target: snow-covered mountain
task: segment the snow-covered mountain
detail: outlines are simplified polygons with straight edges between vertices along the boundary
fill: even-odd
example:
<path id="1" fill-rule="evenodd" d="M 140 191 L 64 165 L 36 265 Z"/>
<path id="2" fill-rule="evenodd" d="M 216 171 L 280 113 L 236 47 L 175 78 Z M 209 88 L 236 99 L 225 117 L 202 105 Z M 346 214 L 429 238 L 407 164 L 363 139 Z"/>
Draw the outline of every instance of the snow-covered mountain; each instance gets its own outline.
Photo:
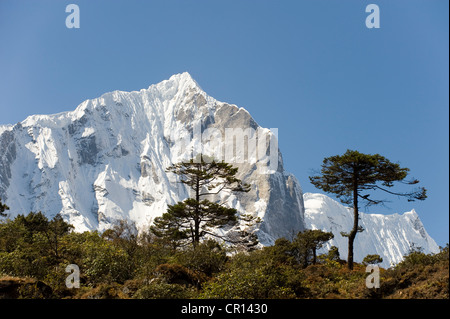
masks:
<path id="1" fill-rule="evenodd" d="M 34 115 L 13 126 L 2 126 L 0 133 L 0 198 L 10 206 L 10 217 L 31 211 L 41 211 L 51 217 L 59 213 L 79 231 L 96 229 L 103 231 L 120 219 L 129 219 L 141 228 L 148 226 L 154 218 L 165 212 L 168 205 L 187 198 L 189 190 L 174 175 L 165 173 L 167 167 L 202 151 L 223 160 L 224 156 L 217 156 L 230 150 L 225 148 L 226 132 L 237 133 L 236 141 L 244 139 L 245 134 L 250 135 L 241 149 L 236 145 L 228 157 L 233 165 L 239 168 L 239 178 L 252 185 L 250 193 L 240 194 L 221 194 L 221 200 L 240 211 L 260 217 L 263 221 L 258 232 L 261 243 L 271 244 L 275 239 L 304 229 L 303 218 L 303 200 L 300 185 L 294 176 L 284 171 L 281 155 L 278 150 L 276 136 L 270 130 L 261 128 L 245 109 L 215 100 L 204 92 L 188 73 L 183 73 L 143 90 L 130 92 L 115 91 L 105 94 L 98 98 L 84 101 L 74 111 L 51 115 Z M 258 146 L 259 156 L 247 156 L 252 140 Z"/>
<path id="2" fill-rule="evenodd" d="M 218 101 L 206 94 L 188 73 L 181 73 L 143 90 L 130 92 L 116 91 L 105 94 L 98 98 L 84 101 L 73 111 L 50 115 L 34 115 L 17 124 L 0 126 L 0 199 L 10 207 L 9 217 L 34 211 L 41 211 L 51 218 L 58 213 L 78 231 L 95 230 L 103 231 L 119 220 L 125 219 L 135 222 L 139 229 L 145 229 L 154 218 L 163 214 L 168 205 L 187 198 L 190 192 L 174 175 L 166 173 L 166 167 L 202 152 L 227 161 L 239 168 L 239 178 L 251 185 L 251 192 L 242 194 L 222 193 L 220 200 L 241 212 L 260 217 L 263 221 L 257 231 L 261 244 L 270 245 L 279 237 L 291 238 L 293 234 L 306 228 L 318 228 L 334 232 L 335 238 L 331 244 L 339 247 L 342 257 L 346 256 L 347 242 L 339 236 L 339 231 L 349 231 L 351 215 L 343 206 L 323 195 L 315 194 L 303 194 L 299 183 L 293 175 L 284 171 L 282 157 L 278 149 L 275 129 L 270 130 L 260 127 L 245 109 Z M 413 242 L 428 252 L 436 252 L 437 246 L 424 229 L 416 213 L 413 211 L 402 215 L 383 216 L 362 214 L 361 223 L 368 231 L 357 235 L 355 260 L 360 261 L 368 254 L 379 253 L 387 264 L 398 262 Z"/>
<path id="3" fill-rule="evenodd" d="M 379 254 L 383 259 L 381 266 L 388 267 L 401 261 L 403 256 L 407 254 L 412 247 L 421 247 L 425 253 L 435 253 L 439 252 L 439 248 L 435 241 L 429 236 L 419 218 L 418 214 L 413 210 L 400 214 L 394 214 L 388 215 L 360 213 L 360 219 L 359 223 L 365 230 L 357 234 L 354 246 L 354 260 L 360 263 L 367 254 Z M 304 193 L 305 217 L 306 228 L 311 229 L 319 229 L 334 233 L 334 238 L 324 246 L 323 251 L 328 249 L 333 245 L 339 248 L 341 258 L 346 259 L 348 252 L 348 238 L 342 236 L 341 232 L 348 233 L 351 229 L 353 225 L 353 209 L 345 206 L 323 194 Z"/>

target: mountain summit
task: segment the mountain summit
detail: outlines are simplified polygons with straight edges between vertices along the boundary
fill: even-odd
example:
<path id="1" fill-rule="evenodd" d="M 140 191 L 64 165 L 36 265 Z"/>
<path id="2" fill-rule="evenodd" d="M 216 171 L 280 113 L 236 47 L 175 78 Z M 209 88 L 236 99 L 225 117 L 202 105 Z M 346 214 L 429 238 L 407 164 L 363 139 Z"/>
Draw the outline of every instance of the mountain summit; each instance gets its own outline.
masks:
<path id="1" fill-rule="evenodd" d="M 333 204 L 328 197 L 306 195 L 306 215 L 302 190 L 296 178 L 284 170 L 282 157 L 277 145 L 276 130 L 261 128 L 245 109 L 216 100 L 206 94 L 188 73 L 181 73 L 143 90 L 130 92 L 116 91 L 107 93 L 98 98 L 84 101 L 73 111 L 50 115 L 34 115 L 15 125 L 0 126 L 0 197 L 10 208 L 9 217 L 34 211 L 41 211 L 51 218 L 58 213 L 78 231 L 93 230 L 103 231 L 122 219 L 133 221 L 140 230 L 148 227 L 154 218 L 163 214 L 169 205 L 190 197 L 189 190 L 173 174 L 166 173 L 166 168 L 173 164 L 193 157 L 200 152 L 228 162 L 239 169 L 238 178 L 251 185 L 251 191 L 243 194 L 222 193 L 215 199 L 237 209 L 239 213 L 247 213 L 261 218 L 262 222 L 256 231 L 262 244 L 271 245 L 279 237 L 292 238 L 293 234 L 306 228 L 319 228 L 330 231 L 344 229 L 348 219 L 345 215 L 345 208 Z M 368 238 L 355 255 L 363 257 L 368 254 L 380 253 L 387 263 L 399 261 L 409 244 L 417 239 L 417 233 L 426 233 L 418 218 L 415 214 L 408 222 L 397 223 L 375 218 L 378 234 Z M 431 238 L 424 235 L 427 239 L 420 242 L 426 252 L 435 252 L 437 246 Z M 335 232 L 335 243 L 343 252 L 347 244 L 338 239 Z M 403 248 L 396 250 L 390 246 L 398 246 Z"/>
<path id="2" fill-rule="evenodd" d="M 84 101 L 74 111 L 50 115 L 35 115 L 18 124 L 5 128 L 0 137 L 0 146 L 2 153 L 0 160 L 0 198 L 10 206 L 10 216 L 31 211 L 41 211 L 51 217 L 59 213 L 79 231 L 98 229 L 103 231 L 119 220 L 126 219 L 135 222 L 139 229 L 147 227 L 153 219 L 166 211 L 168 205 L 189 198 L 189 190 L 173 176 L 165 171 L 168 166 L 201 152 L 215 156 L 221 152 L 220 161 L 227 153 L 225 139 L 228 131 L 235 140 L 246 139 L 244 147 L 232 149 L 228 157 L 233 165 L 239 168 L 239 178 L 252 185 L 251 192 L 243 194 L 221 194 L 220 200 L 242 213 L 249 213 L 262 219 L 258 233 L 261 243 L 272 244 L 277 237 L 286 236 L 304 229 L 303 215 L 304 211 L 301 187 L 294 176 L 284 171 L 275 136 L 271 131 L 260 127 L 245 109 L 216 100 L 205 93 L 188 73 L 181 73 L 143 90 L 130 92 L 116 91 L 105 94 L 98 98 Z M 262 156 L 248 156 L 251 142 L 258 143 Z"/>

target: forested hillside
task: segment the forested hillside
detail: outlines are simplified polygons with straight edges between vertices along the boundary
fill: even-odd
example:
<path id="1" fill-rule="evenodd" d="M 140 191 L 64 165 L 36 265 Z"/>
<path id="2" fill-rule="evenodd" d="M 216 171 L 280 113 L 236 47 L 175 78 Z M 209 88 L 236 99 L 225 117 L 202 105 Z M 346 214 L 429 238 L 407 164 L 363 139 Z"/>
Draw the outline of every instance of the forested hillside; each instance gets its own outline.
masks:
<path id="1" fill-rule="evenodd" d="M 380 287 L 368 289 L 366 285 L 366 264 L 355 263 L 354 270 L 349 270 L 345 261 L 341 260 L 337 249 L 333 248 L 326 254 L 315 256 L 315 250 L 330 237 L 323 232 L 304 231 L 291 239 L 279 239 L 274 245 L 260 249 L 225 246 L 213 240 L 205 240 L 195 246 L 176 247 L 172 242 L 159 238 L 148 232 L 137 235 L 133 226 L 123 222 L 103 233 L 93 232 L 77 233 L 58 216 L 49 221 L 42 213 L 30 213 L 11 220 L 4 220 L 0 225 L 0 298 L 123 298 L 277 298 L 449 298 L 449 264 L 448 245 L 437 254 L 425 254 L 414 247 L 401 263 L 390 269 L 380 269 Z M 65 281 L 72 272 L 65 272 L 68 265 L 78 265 L 80 273 L 80 288 L 69 288 Z M 366 263 L 376 263 L 377 259 L 369 256 Z"/>

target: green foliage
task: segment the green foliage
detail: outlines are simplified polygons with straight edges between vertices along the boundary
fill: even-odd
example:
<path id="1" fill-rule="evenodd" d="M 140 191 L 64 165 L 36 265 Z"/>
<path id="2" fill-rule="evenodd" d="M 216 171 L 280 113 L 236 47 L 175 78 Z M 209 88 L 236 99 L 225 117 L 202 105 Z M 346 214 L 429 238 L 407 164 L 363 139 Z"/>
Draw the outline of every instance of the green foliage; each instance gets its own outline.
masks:
<path id="1" fill-rule="evenodd" d="M 282 298 L 295 298 L 295 294 L 291 289 L 277 285 L 273 274 L 269 275 L 264 269 L 257 269 L 253 270 L 247 269 L 235 269 L 235 270 L 221 274 L 212 282 L 210 282 L 204 286 L 203 298 L 226 299 L 241 299 L 245 298 L 249 299 Z"/>
<path id="2" fill-rule="evenodd" d="M 440 252 L 437 254 L 435 256 L 436 261 L 449 261 L 449 244 L 447 243 L 445 247 L 440 247 Z"/>
<path id="3" fill-rule="evenodd" d="M 315 264 L 317 261 L 316 253 L 318 249 L 322 248 L 325 243 L 333 238 L 335 236 L 330 232 L 326 232 L 319 230 L 307 230 L 298 233 L 292 242 L 291 242 L 284 238 L 278 239 L 273 247 L 269 249 L 269 254 L 273 256 L 274 260 L 283 263 L 300 265 L 304 268 L 311 264 Z"/>
<path id="4" fill-rule="evenodd" d="M 51 268 L 62 260 L 61 251 L 61 240 L 73 227 L 62 220 L 61 216 L 57 215 L 50 222 L 41 212 L 37 213 L 32 212 L 26 216 L 20 214 L 13 220 L 0 224 L 0 267 L 3 273 L 15 276 L 31 276 L 39 279 L 43 279 Z"/>
<path id="5" fill-rule="evenodd" d="M 340 254 L 338 248 L 335 246 L 331 246 L 328 252 L 325 256 L 326 256 L 326 259 L 333 261 L 339 261 L 340 259 Z"/>
<path id="6" fill-rule="evenodd" d="M 279 299 L 283 298 L 295 298 L 296 296 L 293 286 L 293 278 L 286 272 L 284 267 L 278 267 L 268 259 L 260 251 L 254 251 L 251 255 L 239 254 L 233 258 L 227 269 L 221 273 L 211 281 L 207 282 L 203 287 L 202 298 L 223 298 L 232 299 L 241 298 L 256 299 L 275 298 Z"/>
<path id="7" fill-rule="evenodd" d="M 96 232 L 93 235 L 88 237 L 82 245 L 83 257 L 79 266 L 83 269 L 88 281 L 93 283 L 108 282 L 117 282 L 122 283 L 126 280 L 131 278 L 133 274 L 129 272 L 133 265 L 129 257 L 123 249 L 114 245 L 110 242 L 103 240 Z"/>
<path id="8" fill-rule="evenodd" d="M 0 223 L 0 274 L 10 276 L 0 278 L 0 287 L 11 286 L 6 296 L 0 292 L 0 298 L 7 296 L 14 298 L 87 298 L 91 299 L 158 298 L 306 298 L 448 298 L 448 245 L 437 254 L 425 254 L 415 246 L 399 265 L 389 270 L 380 269 L 381 287 L 374 292 L 365 287 L 366 274 L 364 265 L 356 264 L 354 270 L 349 270 L 339 258 L 339 251 L 334 247 L 314 261 L 313 250 L 321 248 L 332 235 L 319 231 L 307 231 L 299 233 L 292 241 L 282 238 L 277 240 L 274 245 L 255 250 L 231 254 L 227 248 L 212 240 L 201 241 L 196 247 L 188 246 L 182 249 L 174 249 L 171 244 L 149 233 L 136 234 L 134 226 L 121 221 L 110 230 L 103 233 L 93 232 L 76 233 L 58 217 L 50 220 L 40 213 L 33 213 L 28 216 L 22 216 Z M 70 289 L 65 286 L 66 275 L 65 269 L 68 264 L 78 264 L 81 274 L 81 289 Z M 365 262 L 377 261 L 376 255 L 369 258 Z"/>
<path id="9" fill-rule="evenodd" d="M 98 285 L 94 288 L 88 290 L 83 293 L 80 298 L 85 299 L 125 299 L 129 297 L 123 292 L 122 286 L 118 284 L 113 282 L 114 283 L 102 283 Z"/>
<path id="10" fill-rule="evenodd" d="M 379 190 L 392 193 L 383 187 L 390 188 L 394 186 L 394 182 L 402 182 L 412 185 L 417 184 L 419 180 L 404 181 L 408 174 L 409 169 L 400 167 L 398 163 L 393 163 L 386 158 L 378 154 L 365 154 L 352 150 L 347 150 L 345 154 L 328 157 L 323 160 L 321 171 L 321 175 L 310 177 L 311 183 L 317 187 L 327 192 L 333 193 L 345 203 L 350 205 L 355 200 L 354 191 L 356 187 L 358 197 L 372 204 L 378 204 L 383 201 L 370 199 L 368 194 L 364 195 L 360 194 L 361 191 L 374 190 Z M 395 195 L 407 197 L 409 201 L 418 200 L 424 200 L 426 197 L 426 189 L 422 187 L 410 193 L 394 193 Z"/>
<path id="11" fill-rule="evenodd" d="M 62 278 L 65 267 L 69 264 L 76 264 L 83 268 L 87 280 L 93 283 L 97 283 L 105 280 L 122 282 L 130 277 L 133 264 L 125 251 L 111 242 L 103 239 L 97 232 L 86 232 L 82 234 L 70 232 L 73 227 L 62 220 L 59 214 L 49 221 L 41 212 L 25 215 L 19 215 L 14 219 L 0 225 L 0 268 L 2 273 L 17 276 L 27 276 L 42 279 Z"/>
<path id="12" fill-rule="evenodd" d="M 237 210 L 232 208 L 228 208 L 212 202 L 206 199 L 199 202 L 193 198 L 189 198 L 174 205 L 169 205 L 167 212 L 160 217 L 155 218 L 154 225 L 149 229 L 158 237 L 165 237 L 180 244 L 185 243 L 190 243 L 197 245 L 205 235 L 214 235 L 212 230 L 220 228 L 224 226 L 231 226 L 237 223 Z"/>
<path id="13" fill-rule="evenodd" d="M 196 290 L 194 288 L 176 284 L 170 284 L 162 282 L 155 281 L 151 283 L 142 287 L 134 294 L 133 298 L 138 299 L 186 299 L 195 298 L 197 294 Z"/>
<path id="14" fill-rule="evenodd" d="M 398 163 L 393 163 L 386 158 L 378 154 L 365 154 L 352 150 L 348 150 L 343 155 L 339 155 L 328 157 L 324 159 L 321 167 L 320 175 L 312 176 L 310 178 L 311 183 L 316 187 L 326 192 L 335 194 L 344 204 L 353 204 L 353 228 L 348 232 L 341 232 L 342 236 L 348 237 L 348 256 L 347 260 L 349 269 L 353 269 L 353 253 L 354 241 L 357 233 L 364 230 L 358 225 L 359 215 L 359 199 L 369 205 L 375 205 L 383 203 L 386 200 L 382 200 L 370 198 L 371 194 L 370 191 L 379 191 L 407 198 L 408 201 L 425 200 L 427 197 L 425 188 L 421 187 L 410 192 L 399 193 L 391 191 L 390 188 L 394 186 L 394 182 L 400 182 L 404 184 L 414 185 L 420 182 L 416 179 L 405 181 L 410 169 L 400 167 Z"/>
<path id="15" fill-rule="evenodd" d="M 145 280 L 147 282 L 153 278 L 155 269 L 158 265 L 171 262 L 175 251 L 170 243 L 155 236 L 149 232 L 143 232 L 138 238 L 138 249 L 134 258 L 136 267 L 135 272 L 135 278 Z"/>
<path id="16" fill-rule="evenodd" d="M 32 278 L 22 278 L 16 277 L 7 276 L 3 277 L 0 277 L 0 299 L 47 299 L 54 298 L 55 296 L 52 290 L 52 288 L 43 282 Z"/>
<path id="17" fill-rule="evenodd" d="M 325 243 L 335 237 L 331 232 L 326 232 L 319 230 L 306 230 L 302 232 L 299 232 L 293 242 L 293 248 L 297 255 L 297 260 L 303 264 L 303 268 L 307 266 L 310 261 L 314 265 L 316 262 L 316 251 L 321 248 L 322 248 Z"/>
<path id="18" fill-rule="evenodd" d="M 181 251 L 176 252 L 174 258 L 177 262 L 191 270 L 202 273 L 209 277 L 224 270 L 225 268 L 225 264 L 229 258 L 227 257 L 226 248 L 213 240 L 208 240 L 195 247 L 189 247 Z"/>
<path id="19" fill-rule="evenodd" d="M 156 278 L 161 279 L 165 282 L 172 284 L 180 284 L 182 285 L 199 287 L 202 282 L 206 280 L 206 278 L 203 274 L 195 272 L 181 265 L 177 264 L 160 264 L 155 270 Z"/>
<path id="20" fill-rule="evenodd" d="M 443 261 L 444 262 L 449 260 L 449 246 L 447 243 L 446 247 L 440 247 L 440 252 L 436 254 L 427 254 L 423 253 L 422 248 L 412 247 L 410 251 L 396 267 L 397 268 L 411 268 L 415 267 L 420 266 L 432 265 Z"/>
<path id="21" fill-rule="evenodd" d="M 297 263 L 294 257 L 292 243 L 285 238 L 278 238 L 273 246 L 266 247 L 262 248 L 267 255 L 274 263 L 278 264 L 282 264 L 293 265 Z"/>
<path id="22" fill-rule="evenodd" d="M 244 183 L 239 179 L 235 177 L 239 169 L 223 161 L 218 161 L 202 154 L 199 154 L 196 158 L 186 162 L 182 162 L 172 165 L 167 168 L 167 172 L 175 173 L 181 177 L 181 182 L 195 191 L 196 195 L 196 200 L 200 202 L 200 197 L 218 193 L 219 192 L 226 189 L 237 192 L 248 192 L 250 189 L 250 185 Z M 201 191 L 206 188 L 207 192 Z"/>
<path id="23" fill-rule="evenodd" d="M 383 258 L 376 254 L 370 254 L 365 257 L 364 256 L 363 263 L 364 265 L 373 264 L 378 264 L 383 262 Z"/>
<path id="24" fill-rule="evenodd" d="M 386 271 L 382 280 L 380 290 L 377 296 L 379 298 L 400 298 L 415 299 L 419 298 L 428 299 L 449 299 L 449 266 L 448 243 L 438 254 L 424 254 L 421 248 L 413 247 L 400 263 Z"/>
<path id="25" fill-rule="evenodd" d="M 212 230 L 228 226 L 234 225 L 238 222 L 237 210 L 232 208 L 228 208 L 220 204 L 216 203 L 204 198 L 206 196 L 216 195 L 227 190 L 233 192 L 248 192 L 250 189 L 250 185 L 244 183 L 236 177 L 238 169 L 233 167 L 223 161 L 219 162 L 201 154 L 197 158 L 175 164 L 167 168 L 167 172 L 174 173 L 180 177 L 180 181 L 192 189 L 193 197 L 169 206 L 167 212 L 160 217 L 155 218 L 154 222 L 150 229 L 155 236 L 166 239 L 173 242 L 175 246 L 184 246 L 187 244 L 198 245 L 205 236 L 211 236 L 232 242 L 230 238 L 220 236 Z M 238 242 L 244 241 L 251 235 L 243 232 L 241 238 Z"/>

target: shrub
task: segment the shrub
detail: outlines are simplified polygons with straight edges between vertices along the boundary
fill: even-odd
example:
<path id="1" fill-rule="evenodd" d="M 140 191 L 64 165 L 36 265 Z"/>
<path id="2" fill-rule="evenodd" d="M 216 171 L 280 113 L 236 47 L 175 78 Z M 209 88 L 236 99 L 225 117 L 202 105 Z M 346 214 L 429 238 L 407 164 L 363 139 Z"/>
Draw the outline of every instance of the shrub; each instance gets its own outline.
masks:
<path id="1" fill-rule="evenodd" d="M 116 283 L 102 283 L 96 287 L 88 290 L 83 294 L 82 294 L 80 298 L 83 299 L 125 299 L 128 297 L 122 291 L 121 286 Z"/>
<path id="2" fill-rule="evenodd" d="M 133 276 L 129 271 L 131 262 L 126 253 L 120 248 L 115 247 L 112 243 L 106 241 L 99 237 L 97 238 L 93 237 L 91 240 L 86 241 L 83 245 L 83 250 L 84 256 L 82 259 L 82 264 L 79 269 L 83 269 L 84 273 L 89 281 L 93 283 L 110 282 L 115 282 L 122 283 L 126 280 L 131 278 Z"/>
<path id="3" fill-rule="evenodd" d="M 0 299 L 9 299 L 13 298 L 26 299 L 45 299 L 54 298 L 53 293 L 51 287 L 47 285 L 41 281 L 36 280 L 32 278 L 16 277 L 5 276 L 0 278 Z"/>
<path id="4" fill-rule="evenodd" d="M 405 267 L 407 268 L 414 267 L 420 265 L 429 265 L 433 263 L 434 259 L 432 255 L 430 254 L 426 254 L 421 251 L 414 250 L 404 257 L 403 261 L 399 263 L 396 267 L 397 268 L 401 268 Z"/>
<path id="5" fill-rule="evenodd" d="M 211 239 L 200 244 L 196 248 L 191 248 L 178 252 L 175 256 L 176 262 L 198 273 L 199 271 L 209 277 L 225 269 L 225 264 L 228 259 L 225 248 L 220 245 Z"/>
<path id="6" fill-rule="evenodd" d="M 276 280 L 272 277 L 268 277 L 266 273 L 261 269 L 249 270 L 251 269 L 236 269 L 232 271 L 223 272 L 214 280 L 205 284 L 202 296 L 204 298 L 210 298 L 241 299 L 245 298 L 250 299 L 257 299 L 274 298 L 278 299 L 285 298 L 295 298 L 295 292 L 290 288 L 277 285 Z"/>
<path id="7" fill-rule="evenodd" d="M 295 298 L 297 293 L 302 292 L 299 276 L 294 274 L 299 274 L 299 270 L 287 265 L 283 265 L 270 259 L 263 249 L 259 251 L 254 251 L 249 254 L 241 253 L 232 257 L 226 269 L 219 274 L 212 280 L 203 285 L 203 298 L 225 298 L 229 299 L 240 298 L 258 299 L 273 298 Z"/>
<path id="8" fill-rule="evenodd" d="M 160 264 L 155 270 L 155 275 L 159 278 L 164 280 L 170 284 L 179 284 L 189 286 L 194 286 L 199 287 L 201 283 L 207 279 L 200 274 L 192 271 L 181 265 L 177 264 Z"/>
<path id="9" fill-rule="evenodd" d="M 378 264 L 383 262 L 383 258 L 376 254 L 369 254 L 364 258 L 362 263 L 365 265 L 374 264 Z"/>
<path id="10" fill-rule="evenodd" d="M 157 280 L 153 280 L 150 284 L 146 285 L 139 289 L 137 291 L 132 298 L 139 299 L 185 299 L 194 298 L 196 295 L 196 290 L 182 285 L 165 283 Z"/>

